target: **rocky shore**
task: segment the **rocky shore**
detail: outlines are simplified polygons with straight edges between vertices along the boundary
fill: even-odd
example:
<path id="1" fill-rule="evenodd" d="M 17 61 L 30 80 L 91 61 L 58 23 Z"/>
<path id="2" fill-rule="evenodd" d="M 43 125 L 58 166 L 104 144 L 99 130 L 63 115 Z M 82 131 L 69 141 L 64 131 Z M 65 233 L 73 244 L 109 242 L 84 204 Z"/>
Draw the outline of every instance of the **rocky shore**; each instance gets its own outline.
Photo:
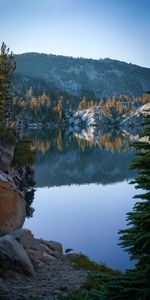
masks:
<path id="1" fill-rule="evenodd" d="M 63 254 L 63 247 L 59 242 L 53 241 L 47 241 L 40 239 L 36 239 L 28 229 L 22 229 L 26 215 L 26 208 L 27 204 L 25 200 L 25 194 L 28 187 L 27 182 L 33 180 L 34 171 L 32 167 L 28 166 L 17 168 L 13 167 L 14 151 L 14 146 L 4 142 L 5 141 L 0 141 L 0 299 L 3 300 L 39 299 L 48 300 L 53 300 L 58 299 L 60 295 L 67 295 L 68 293 L 80 290 L 90 271 L 75 269 L 73 260 L 78 255 L 74 254 Z"/>
<path id="2" fill-rule="evenodd" d="M 58 299 L 60 295 L 67 295 L 68 293 L 80 290 L 87 278 L 89 271 L 76 269 L 74 266 L 74 258 L 77 254 L 63 254 L 63 248 L 60 243 L 52 241 L 47 241 L 40 239 L 35 239 L 31 232 L 26 229 L 21 229 L 16 231 L 15 231 L 10 234 L 0 237 L 0 299 L 8 300 L 13 299 L 19 300 L 24 299 L 38 299 L 51 300 Z"/>

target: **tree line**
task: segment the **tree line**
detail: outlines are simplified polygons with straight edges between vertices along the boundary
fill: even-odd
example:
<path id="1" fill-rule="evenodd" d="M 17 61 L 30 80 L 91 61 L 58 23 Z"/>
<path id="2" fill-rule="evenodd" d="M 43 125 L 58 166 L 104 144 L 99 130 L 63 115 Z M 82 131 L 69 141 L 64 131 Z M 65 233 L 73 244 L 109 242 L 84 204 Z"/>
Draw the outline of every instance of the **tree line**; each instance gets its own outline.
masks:
<path id="1" fill-rule="evenodd" d="M 10 52 L 9 47 L 8 49 L 6 45 L 3 41 L 1 48 L 0 61 L 0 127 L 5 126 L 7 126 L 9 122 L 11 113 L 10 110 L 11 103 L 12 97 L 11 91 L 12 83 L 12 77 L 16 67 L 16 65 L 14 60 L 14 56 L 12 52 Z"/>

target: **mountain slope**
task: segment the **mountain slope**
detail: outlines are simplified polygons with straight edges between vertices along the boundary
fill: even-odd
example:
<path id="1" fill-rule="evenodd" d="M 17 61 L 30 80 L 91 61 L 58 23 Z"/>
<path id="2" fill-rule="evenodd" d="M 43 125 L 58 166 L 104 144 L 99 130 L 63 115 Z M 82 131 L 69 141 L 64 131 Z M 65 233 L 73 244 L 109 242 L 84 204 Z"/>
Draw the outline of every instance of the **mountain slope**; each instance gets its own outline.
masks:
<path id="1" fill-rule="evenodd" d="M 79 96 L 85 95 L 85 96 L 101 98 L 108 98 L 112 96 L 117 96 L 124 94 L 131 96 L 137 96 L 142 95 L 144 91 L 150 89 L 150 69 L 141 67 L 123 62 L 109 59 L 102 59 L 98 60 L 78 58 L 69 57 L 34 53 L 25 53 L 27 54 L 16 55 L 15 58 L 17 66 L 16 74 L 25 78 L 32 78 L 44 81 L 52 87 L 55 87 L 72 95 Z"/>

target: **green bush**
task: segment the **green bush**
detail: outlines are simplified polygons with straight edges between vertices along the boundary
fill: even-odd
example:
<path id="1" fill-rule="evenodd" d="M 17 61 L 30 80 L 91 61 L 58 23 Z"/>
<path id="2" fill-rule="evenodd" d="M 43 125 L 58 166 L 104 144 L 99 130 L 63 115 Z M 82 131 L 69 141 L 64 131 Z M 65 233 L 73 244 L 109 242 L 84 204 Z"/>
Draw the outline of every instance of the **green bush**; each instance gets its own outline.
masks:
<path id="1" fill-rule="evenodd" d="M 0 127 L 0 139 L 5 142 L 12 145 L 15 145 L 16 140 L 13 130 L 10 128 Z"/>
<path id="2" fill-rule="evenodd" d="M 33 165 L 35 161 L 35 157 L 34 153 L 31 149 L 31 144 L 29 140 L 24 140 L 18 143 L 17 143 L 15 148 L 14 153 L 13 165 L 20 167 L 26 166 L 29 165 Z"/>

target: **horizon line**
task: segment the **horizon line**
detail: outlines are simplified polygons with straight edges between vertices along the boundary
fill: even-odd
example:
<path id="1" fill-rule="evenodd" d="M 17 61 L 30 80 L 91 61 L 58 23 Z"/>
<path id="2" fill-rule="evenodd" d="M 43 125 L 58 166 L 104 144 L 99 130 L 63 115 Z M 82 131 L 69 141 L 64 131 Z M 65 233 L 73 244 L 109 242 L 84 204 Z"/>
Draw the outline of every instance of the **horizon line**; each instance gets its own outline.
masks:
<path id="1" fill-rule="evenodd" d="M 96 61 L 105 60 L 111 60 L 119 62 L 128 64 L 129 65 L 138 66 L 138 67 L 150 69 L 150 67 L 144 66 L 139 65 L 135 63 L 129 62 L 126 61 L 113 58 L 106 57 L 104 58 L 96 58 L 88 57 L 76 56 L 66 55 L 60 54 L 48 53 L 40 52 L 30 51 L 28 52 L 18 53 L 14 53 L 14 52 L 12 53 L 16 56 L 17 55 L 34 54 L 45 55 L 50 56 L 50 55 L 54 56 L 58 56 L 70 58 L 77 59 L 92 60 Z"/>

